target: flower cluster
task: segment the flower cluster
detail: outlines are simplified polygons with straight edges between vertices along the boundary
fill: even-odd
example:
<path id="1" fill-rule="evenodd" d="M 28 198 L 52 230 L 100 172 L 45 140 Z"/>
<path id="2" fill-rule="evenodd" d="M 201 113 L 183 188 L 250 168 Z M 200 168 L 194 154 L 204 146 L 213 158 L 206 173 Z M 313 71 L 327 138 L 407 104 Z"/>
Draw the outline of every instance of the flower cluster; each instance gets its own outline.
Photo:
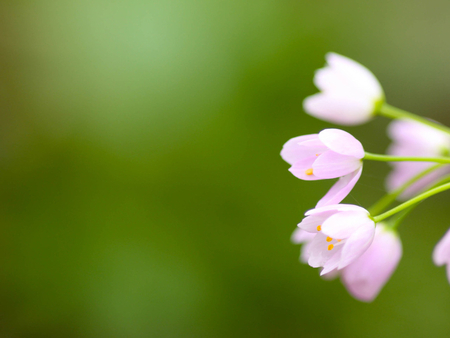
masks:
<path id="1" fill-rule="evenodd" d="M 396 120 L 391 122 L 388 128 L 388 135 L 393 141 L 387 151 L 388 154 L 396 156 L 444 156 L 450 153 L 450 135 L 417 122 L 405 120 Z M 394 191 L 400 187 L 411 179 L 433 166 L 433 163 L 427 162 L 392 162 L 393 169 L 386 179 L 386 189 L 390 192 Z M 399 196 L 403 200 L 412 197 L 437 181 L 442 177 L 450 173 L 450 167 L 444 166 L 435 170 L 413 183 Z"/>
<path id="2" fill-rule="evenodd" d="M 327 193 L 317 203 L 314 209 L 308 210 L 291 237 L 292 242 L 302 245 L 300 260 L 315 268 L 320 268 L 320 275 L 328 280 L 338 276 L 350 294 L 359 300 L 369 302 L 374 300 L 393 273 L 402 256 L 402 245 L 396 228 L 419 201 L 450 188 L 450 156 L 450 129 L 438 123 L 387 105 L 381 85 L 372 73 L 362 65 L 346 57 L 330 52 L 326 57 L 327 65 L 315 73 L 314 82 L 321 92 L 308 97 L 304 101 L 304 110 L 310 115 L 336 124 L 355 125 L 367 122 L 376 115 L 382 115 L 395 120 L 388 126 L 388 135 L 393 141 L 385 155 L 372 154 L 365 151 L 360 141 L 347 132 L 339 129 L 325 129 L 316 134 L 303 135 L 291 139 L 282 147 L 281 156 L 291 166 L 289 170 L 296 178 L 309 181 L 325 179 L 338 179 Z M 387 194 L 370 208 L 372 213 L 360 206 L 341 203 L 354 187 L 362 174 L 363 160 L 375 160 L 389 162 L 393 168 L 386 180 Z M 433 260 L 436 265 L 447 265 L 447 274 L 450 282 L 450 229 L 434 249 Z M 406 201 L 388 211 L 384 210 L 396 201 Z"/>

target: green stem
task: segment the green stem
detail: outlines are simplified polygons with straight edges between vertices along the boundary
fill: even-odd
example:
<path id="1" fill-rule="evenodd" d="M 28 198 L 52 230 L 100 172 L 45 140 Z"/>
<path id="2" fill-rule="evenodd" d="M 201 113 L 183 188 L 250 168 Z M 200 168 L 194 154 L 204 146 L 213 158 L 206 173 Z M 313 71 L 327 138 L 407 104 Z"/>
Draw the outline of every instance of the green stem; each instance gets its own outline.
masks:
<path id="1" fill-rule="evenodd" d="M 450 189 L 450 183 L 447 183 L 437 187 L 429 190 L 407 201 L 388 211 L 384 213 L 377 216 L 373 217 L 374 222 L 379 222 L 386 218 L 387 218 L 413 205 L 425 199 L 443 191 Z"/>
<path id="2" fill-rule="evenodd" d="M 445 164 L 449 164 L 450 162 L 450 157 L 413 157 L 395 156 L 375 154 L 365 152 L 364 160 L 371 160 L 389 162 L 405 161 L 424 162 L 433 162 Z"/>
<path id="3" fill-rule="evenodd" d="M 422 117 L 392 106 L 386 103 L 384 103 L 378 111 L 377 113 L 386 117 L 396 119 L 408 119 L 413 120 L 431 127 L 446 133 L 450 135 L 450 128 Z"/>
<path id="4" fill-rule="evenodd" d="M 407 189 L 411 185 L 427 175 L 437 169 L 443 166 L 440 164 L 436 164 L 421 172 L 406 182 L 401 186 L 395 190 L 389 193 L 384 196 L 369 209 L 370 214 L 376 214 L 381 212 L 388 206 L 397 199 L 397 197 Z"/>
<path id="5" fill-rule="evenodd" d="M 422 201 L 418 203 L 416 203 L 416 204 L 409 207 L 409 208 L 405 210 L 397 217 L 390 223 L 390 227 L 394 230 L 396 230 L 396 229 L 408 214 L 416 208 Z M 432 188 L 436 187 L 450 180 L 450 175 L 447 175 L 438 182 L 432 186 Z"/>

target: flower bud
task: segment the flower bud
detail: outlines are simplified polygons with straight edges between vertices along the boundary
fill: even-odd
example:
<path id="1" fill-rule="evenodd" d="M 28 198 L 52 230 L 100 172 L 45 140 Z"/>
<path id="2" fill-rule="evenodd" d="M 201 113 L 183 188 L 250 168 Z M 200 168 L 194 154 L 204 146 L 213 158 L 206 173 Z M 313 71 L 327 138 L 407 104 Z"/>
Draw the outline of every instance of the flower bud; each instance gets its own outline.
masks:
<path id="1" fill-rule="evenodd" d="M 335 53 L 328 53 L 326 56 L 327 65 L 323 68 L 318 70 L 314 77 L 314 83 L 321 92 L 306 98 L 303 103 L 304 109 L 307 113 L 317 118 L 334 123 L 344 125 L 355 125 L 364 123 L 371 119 L 379 107 L 384 101 L 384 95 L 380 84 L 373 74 L 365 67 L 353 60 Z"/>

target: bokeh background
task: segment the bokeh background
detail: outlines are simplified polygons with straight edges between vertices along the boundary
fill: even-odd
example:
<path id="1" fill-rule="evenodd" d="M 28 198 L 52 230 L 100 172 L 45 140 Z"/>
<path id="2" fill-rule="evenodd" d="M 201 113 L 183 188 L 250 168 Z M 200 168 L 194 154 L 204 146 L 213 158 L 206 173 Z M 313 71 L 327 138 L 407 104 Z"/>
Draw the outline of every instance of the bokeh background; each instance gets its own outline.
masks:
<path id="1" fill-rule="evenodd" d="M 0 282 L 0 337 L 404 337 L 448 337 L 450 333 L 450 289 L 443 269 L 432 266 L 431 249 L 450 225 L 447 193 L 421 204 L 400 228 L 405 251 L 401 264 L 378 298 L 371 305 L 352 300 L 339 281 L 323 281 L 316 270 L 298 263 L 299 247 L 291 244 L 289 237 L 304 213 L 325 193 L 332 182 L 304 182 L 293 177 L 279 155 L 282 145 L 290 138 L 333 126 L 303 113 L 302 98 L 316 92 L 312 80 L 314 70 L 323 66 L 325 52 L 335 51 L 358 60 L 376 74 L 385 90 L 389 103 L 450 125 L 450 1 L 372 1 L 232 0 L 145 0 L 110 1 L 103 0 L 47 1 L 4 0 L 0 2 Z M 346 201 L 368 207 L 383 195 L 383 182 L 388 169 L 386 163 L 366 163 L 363 178 Z M 389 121 L 380 117 L 366 125 L 348 128 L 372 152 L 383 152 L 389 143 L 384 130 Z"/>

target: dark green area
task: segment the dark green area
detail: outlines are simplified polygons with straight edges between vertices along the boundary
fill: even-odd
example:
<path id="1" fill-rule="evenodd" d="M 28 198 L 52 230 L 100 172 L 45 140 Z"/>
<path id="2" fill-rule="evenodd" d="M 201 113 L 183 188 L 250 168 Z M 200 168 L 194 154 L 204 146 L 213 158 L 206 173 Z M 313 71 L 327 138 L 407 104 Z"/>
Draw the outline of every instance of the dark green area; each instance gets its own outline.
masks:
<path id="1" fill-rule="evenodd" d="M 289 238 L 302 216 L 325 193 L 332 182 L 302 182 L 291 175 L 279 155 L 283 143 L 292 137 L 317 132 L 331 125 L 304 114 L 301 100 L 316 91 L 312 82 L 314 70 L 324 65 L 324 54 L 331 50 L 356 59 L 374 72 L 383 85 L 389 103 L 450 125 L 450 42 L 448 38 L 450 4 L 446 1 L 303 1 L 299 0 L 83 1 L 6 1 L 0 2 L 0 292 L 0 337 L 9 337 L 325 337 L 448 337 L 450 332 L 450 289 L 443 268 L 436 268 L 431 261 L 432 248 L 449 226 L 448 192 L 422 204 L 400 228 L 405 254 L 397 271 L 377 299 L 370 305 L 353 300 L 338 281 L 328 282 L 319 278 L 317 271 L 298 262 L 299 248 L 290 243 Z M 389 167 L 384 163 L 367 162 L 360 182 L 346 201 L 368 207 L 383 195 L 383 181 Z M 384 130 L 389 120 L 378 118 L 368 124 L 345 129 L 360 139 L 368 152 L 383 152 L 389 143 Z"/>

